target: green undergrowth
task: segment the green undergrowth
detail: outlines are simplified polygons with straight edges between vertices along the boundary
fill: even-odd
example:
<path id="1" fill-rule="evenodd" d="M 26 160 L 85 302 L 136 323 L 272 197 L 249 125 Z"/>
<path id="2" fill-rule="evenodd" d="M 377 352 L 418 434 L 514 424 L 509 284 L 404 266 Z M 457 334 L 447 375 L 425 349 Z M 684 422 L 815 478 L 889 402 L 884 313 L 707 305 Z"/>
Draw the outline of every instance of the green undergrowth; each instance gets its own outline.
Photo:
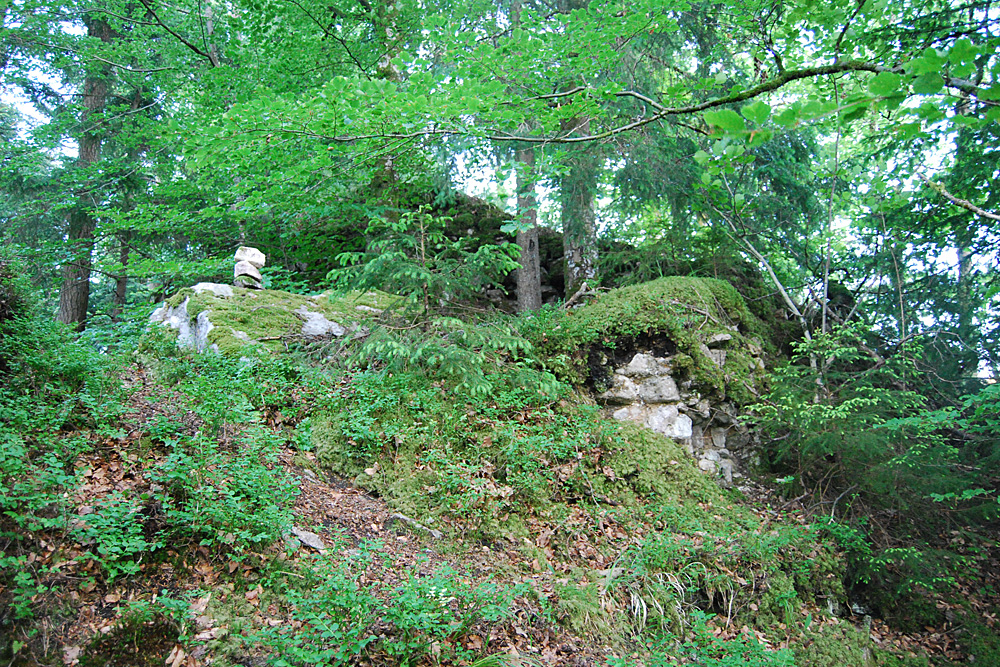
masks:
<path id="1" fill-rule="evenodd" d="M 272 665 L 469 664 L 489 659 L 503 648 L 491 643 L 491 631 L 512 621 L 570 633 L 604 654 L 636 655 L 643 664 L 669 664 L 673 660 L 728 667 L 836 664 L 835 631 L 809 627 L 809 610 L 843 605 L 845 567 L 830 530 L 754 509 L 704 475 L 679 444 L 642 428 L 607 419 L 580 389 L 553 379 L 544 356 L 547 345 L 634 345 L 646 336 L 670 331 L 678 355 L 698 349 L 705 334 L 754 330 L 725 289 L 692 282 L 702 319 L 684 319 L 669 281 L 649 292 L 611 294 L 569 315 L 549 312 L 512 322 L 440 326 L 430 321 L 404 331 L 358 338 L 367 360 L 320 364 L 308 350 L 277 355 L 192 355 L 157 327 L 128 373 L 143 393 L 128 412 L 116 373 L 123 363 L 71 340 L 65 333 L 11 317 L 0 324 L 15 333 L 0 351 L 10 382 L 3 387 L 0 444 L 2 558 L 3 634 L 31 642 L 34 619 L 52 612 L 55 587 L 67 573 L 88 590 L 141 589 L 145 578 L 167 566 L 181 572 L 202 554 L 221 576 L 207 611 L 221 629 L 208 648 L 233 665 L 264 654 Z M 306 556 L 288 539 L 298 482 L 278 459 L 288 448 L 314 454 L 320 464 L 386 500 L 391 508 L 444 535 L 433 543 L 444 552 L 484 547 L 509 553 L 511 566 L 493 574 L 508 587 L 424 561 L 386 583 L 371 574 L 387 567 L 377 545 L 344 540 L 319 557 Z M 175 642 L 192 649 L 189 596 L 123 604 L 115 628 L 86 647 L 87 664 L 137 664 Z M 112 463 L 129 471 L 78 504 L 76 492 Z M 62 545 L 44 564 L 29 560 L 43 539 Z M 478 363 L 475 392 L 460 370 Z M 289 621 L 269 626 L 259 619 L 265 613 Z M 719 380 L 727 396 L 734 391 L 723 373 Z M 189 313 L 205 306 L 192 296 Z"/>
<path id="2" fill-rule="evenodd" d="M 414 665 L 430 659 L 437 663 L 468 663 L 498 649 L 490 644 L 490 629 L 512 618 L 514 598 L 525 593 L 524 585 L 508 586 L 479 582 L 449 567 L 418 563 L 397 574 L 400 583 L 393 585 L 377 580 L 365 579 L 364 573 L 374 566 L 389 564 L 379 542 L 364 542 L 350 550 L 345 542 L 336 546 L 336 556 L 320 555 L 300 561 L 294 576 L 275 570 L 267 580 L 270 594 L 279 594 L 278 603 L 291 619 L 291 623 L 260 630 L 245 640 L 246 645 L 260 647 L 271 654 L 268 663 L 277 667 L 292 667 L 303 664 L 348 665 L 363 657 L 368 663 Z M 475 636 L 474 645 L 464 641 Z"/>
<path id="3" fill-rule="evenodd" d="M 39 562 L 40 541 L 65 532 L 69 526 L 67 494 L 79 484 L 73 462 L 93 446 L 85 435 L 91 431 L 102 437 L 116 437 L 121 431 L 118 420 L 122 412 L 122 395 L 117 362 L 74 340 L 71 334 L 40 308 L 17 263 L 0 255 L 0 639 L 32 615 L 37 599 L 48 594 L 55 571 L 52 563 Z"/>
<path id="4" fill-rule="evenodd" d="M 557 582 L 554 597 L 544 599 L 551 619 L 578 633 L 620 646 L 665 632 L 681 632 L 697 610 L 710 611 L 751 627 L 801 624 L 804 603 L 822 608 L 845 600 L 842 559 L 817 527 L 764 520 L 700 472 L 679 444 L 637 426 L 608 420 L 593 406 L 569 393 L 547 397 L 501 376 L 492 379 L 502 389 L 484 403 L 468 400 L 419 374 L 362 371 L 351 374 L 326 411 L 310 417 L 308 436 L 320 463 L 386 499 L 395 508 L 462 543 L 476 542 L 521 552 L 536 570 L 553 572 Z"/>
<path id="5" fill-rule="evenodd" d="M 747 308 L 738 292 L 727 282 L 707 278 L 672 277 L 612 290 L 582 307 L 566 311 L 541 311 L 524 319 L 521 330 L 537 348 L 547 367 L 563 380 L 576 384 L 589 383 L 603 390 L 610 376 L 607 368 L 612 360 L 616 363 L 627 362 L 634 351 L 644 347 L 661 348 L 673 357 L 673 364 L 695 384 L 720 398 L 733 397 L 739 402 L 748 402 L 758 393 L 762 382 L 759 358 L 765 353 L 766 327 Z M 712 361 L 702 345 L 716 335 L 727 335 L 731 337 L 724 345 L 728 356 L 722 368 Z"/>
<path id="6" fill-rule="evenodd" d="M 536 512 L 556 512 L 570 504 L 633 506 L 651 496 L 704 499 L 718 498 L 719 489 L 694 468 L 684 451 L 672 441 L 641 428 L 607 420 L 595 408 L 565 394 L 554 396 L 533 392 L 519 384 L 521 372 L 491 377 L 498 390 L 485 402 L 465 400 L 440 383 L 427 381 L 418 374 L 365 371 L 353 373 L 344 389 L 333 397 L 327 411 L 310 418 L 310 437 L 320 462 L 341 474 L 355 478 L 360 485 L 380 492 L 403 510 L 454 522 L 455 531 L 493 539 L 505 534 L 511 517 L 529 508 Z"/>

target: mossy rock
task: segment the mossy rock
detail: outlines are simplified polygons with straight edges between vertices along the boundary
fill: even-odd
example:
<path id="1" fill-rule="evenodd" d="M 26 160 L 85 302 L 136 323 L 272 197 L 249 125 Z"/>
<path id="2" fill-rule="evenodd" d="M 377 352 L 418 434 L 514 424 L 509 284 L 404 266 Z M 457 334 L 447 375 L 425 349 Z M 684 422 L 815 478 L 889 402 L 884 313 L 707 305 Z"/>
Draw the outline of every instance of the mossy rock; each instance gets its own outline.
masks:
<path id="1" fill-rule="evenodd" d="M 218 296 L 215 292 L 205 289 L 183 288 L 164 303 L 168 307 L 177 308 L 187 301 L 187 310 L 193 329 L 198 315 L 204 312 L 213 326 L 207 335 L 207 346 L 225 355 L 244 356 L 256 354 L 272 354 L 285 351 L 287 342 L 300 336 L 304 320 L 294 312 L 303 308 L 319 314 L 349 330 L 352 326 L 376 319 L 384 312 L 401 304 L 403 298 L 375 290 L 364 292 L 357 291 L 340 294 L 328 293 L 312 296 L 303 295 L 277 290 L 255 290 L 233 287 L 231 296 Z"/>
<path id="2" fill-rule="evenodd" d="M 561 368 L 553 364 L 564 380 L 603 390 L 613 367 L 627 363 L 636 352 L 649 350 L 655 354 L 672 356 L 674 366 L 703 393 L 747 403 L 754 401 L 763 384 L 761 358 L 764 352 L 766 327 L 749 310 L 739 293 L 727 282 L 710 278 L 670 277 L 613 290 L 582 307 L 553 317 L 543 330 L 536 332 L 535 343 L 547 358 L 564 361 Z M 726 361 L 721 367 L 706 352 L 705 344 L 726 335 Z"/>

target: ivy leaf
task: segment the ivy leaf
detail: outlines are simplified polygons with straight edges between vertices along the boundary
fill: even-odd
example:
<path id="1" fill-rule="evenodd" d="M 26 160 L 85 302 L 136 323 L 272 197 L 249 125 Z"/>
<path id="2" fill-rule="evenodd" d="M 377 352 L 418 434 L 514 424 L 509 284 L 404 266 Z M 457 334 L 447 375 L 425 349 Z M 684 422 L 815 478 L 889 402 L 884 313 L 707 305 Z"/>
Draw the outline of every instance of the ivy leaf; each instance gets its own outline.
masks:
<path id="1" fill-rule="evenodd" d="M 704 121 L 711 126 L 718 127 L 727 132 L 734 132 L 745 131 L 746 127 L 744 119 L 734 111 L 726 109 L 715 111 L 706 111 L 704 114 Z"/>

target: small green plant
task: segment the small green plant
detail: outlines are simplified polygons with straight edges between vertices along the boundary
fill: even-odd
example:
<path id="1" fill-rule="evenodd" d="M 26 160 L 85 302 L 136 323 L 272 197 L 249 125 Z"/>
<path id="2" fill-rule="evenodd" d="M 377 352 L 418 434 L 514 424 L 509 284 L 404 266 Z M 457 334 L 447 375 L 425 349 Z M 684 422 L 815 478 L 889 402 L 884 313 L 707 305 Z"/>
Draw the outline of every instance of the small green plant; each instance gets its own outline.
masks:
<path id="1" fill-rule="evenodd" d="M 166 441 L 172 452 L 150 475 L 152 480 L 164 486 L 164 493 L 157 497 L 176 536 L 187 534 L 200 540 L 203 545 L 228 546 L 238 552 L 256 544 L 269 542 L 287 533 L 291 523 L 290 507 L 297 490 L 295 482 L 277 463 L 280 442 L 272 431 L 260 427 L 248 429 L 234 451 L 224 451 L 214 439 L 203 435 Z"/>
<path id="2" fill-rule="evenodd" d="M 313 567 L 306 572 L 307 582 L 301 589 L 291 589 L 287 595 L 292 611 L 293 625 L 265 629 L 249 640 L 257 642 L 273 652 L 269 662 L 276 667 L 297 667 L 304 664 L 334 667 L 349 664 L 360 656 L 377 637 L 369 627 L 378 615 L 378 601 L 360 582 L 360 577 L 371 557 L 371 552 L 365 548 L 357 557 L 337 562 L 325 556 L 318 557 Z"/>
<path id="3" fill-rule="evenodd" d="M 688 615 L 689 625 L 682 635 L 667 633 L 659 635 L 655 640 L 648 643 L 649 653 L 637 662 L 630 659 L 613 659 L 608 661 L 608 667 L 629 667 L 640 665 L 647 667 L 665 667 L 678 664 L 678 658 L 685 664 L 694 664 L 706 667 L 795 667 L 794 654 L 788 649 L 773 650 L 761 642 L 752 634 L 730 639 L 721 639 L 714 633 L 710 623 L 713 616 L 699 610 L 694 610 Z"/>
<path id="4" fill-rule="evenodd" d="M 396 630 L 395 636 L 383 642 L 382 647 L 402 665 L 410 665 L 420 662 L 430 651 L 434 644 L 440 646 L 465 634 L 475 625 L 481 622 L 492 624 L 505 620 L 510 615 L 510 605 L 514 592 L 489 584 L 471 586 L 461 581 L 457 573 L 449 568 L 441 568 L 429 577 L 410 576 L 406 584 L 396 589 L 391 602 L 384 612 L 384 617 Z"/>
<path id="5" fill-rule="evenodd" d="M 67 499 L 78 484 L 73 462 L 93 445 L 80 432 L 91 429 L 109 433 L 120 411 L 118 378 L 115 372 L 115 359 L 76 340 L 40 306 L 20 264 L 10 259 L 10 247 L 0 247 L 0 543 L 4 544 L 0 560 L 0 619 L 31 617 L 35 599 L 47 591 L 47 568 L 37 563 L 30 566 L 23 555 L 38 550 L 38 540 L 49 539 L 48 532 L 67 530 Z"/>
<path id="6" fill-rule="evenodd" d="M 115 493 L 95 507 L 95 511 L 85 517 L 83 525 L 74 530 L 81 543 L 90 543 L 93 549 L 88 556 L 98 562 L 105 572 L 109 582 L 121 576 L 129 576 L 139 572 L 142 559 L 165 545 L 160 534 L 147 536 L 144 527 L 142 508 L 137 499 L 127 499 L 120 493 Z"/>

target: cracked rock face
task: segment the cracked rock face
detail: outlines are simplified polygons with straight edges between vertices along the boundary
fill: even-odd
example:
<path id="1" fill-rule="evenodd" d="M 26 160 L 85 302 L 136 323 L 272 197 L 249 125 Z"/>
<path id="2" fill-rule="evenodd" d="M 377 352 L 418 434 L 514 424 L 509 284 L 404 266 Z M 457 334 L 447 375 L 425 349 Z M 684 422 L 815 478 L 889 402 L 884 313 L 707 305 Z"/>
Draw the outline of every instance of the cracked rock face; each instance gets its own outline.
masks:
<path id="1" fill-rule="evenodd" d="M 182 348 L 193 348 L 200 353 L 209 350 L 219 353 L 218 345 L 208 343 L 208 336 L 214 326 L 209 319 L 210 310 L 198 313 L 193 326 L 188 310 L 189 297 L 176 306 L 164 305 L 154 311 L 150 316 L 150 322 L 158 322 L 177 330 L 178 334 L 177 345 Z M 208 285 L 206 282 L 199 285 Z"/>
<path id="2" fill-rule="evenodd" d="M 747 442 L 746 429 L 738 424 L 736 406 L 730 401 L 703 397 L 689 380 L 676 373 L 671 357 L 658 357 L 646 352 L 638 352 L 625 364 L 613 369 L 609 388 L 597 396 L 598 400 L 611 408 L 614 419 L 636 423 L 681 442 L 698 461 L 699 468 L 726 484 L 732 483 L 734 476 L 739 477 L 738 461 L 731 452 L 741 449 Z M 727 350 L 719 349 L 733 338 L 727 334 L 716 334 L 702 345 L 702 350 L 711 361 L 721 367 L 726 364 Z"/>

